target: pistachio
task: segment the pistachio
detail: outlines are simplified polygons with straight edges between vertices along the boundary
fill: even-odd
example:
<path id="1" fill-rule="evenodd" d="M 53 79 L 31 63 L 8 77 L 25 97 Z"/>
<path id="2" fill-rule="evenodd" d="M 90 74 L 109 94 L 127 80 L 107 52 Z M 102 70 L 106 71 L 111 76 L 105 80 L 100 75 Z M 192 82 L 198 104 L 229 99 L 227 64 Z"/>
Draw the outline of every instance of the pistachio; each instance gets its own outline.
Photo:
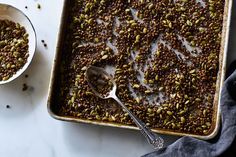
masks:
<path id="1" fill-rule="evenodd" d="M 5 81 L 9 79 L 9 76 L 6 76 L 1 79 L 4 81 Z"/>
<path id="2" fill-rule="evenodd" d="M 180 117 L 182 123 L 185 123 L 185 118 L 184 117 Z"/>
<path id="3" fill-rule="evenodd" d="M 9 62 L 7 65 L 7 69 L 8 69 L 12 66 L 11 65 Z"/>
<path id="4" fill-rule="evenodd" d="M 86 91 L 86 93 L 84 94 L 89 95 L 93 95 L 93 93 L 92 92 Z"/>
<path id="5" fill-rule="evenodd" d="M 140 35 L 137 35 L 135 39 L 136 44 L 138 41 L 139 43 L 140 37 Z"/>
<path id="6" fill-rule="evenodd" d="M 171 99 L 172 98 L 175 98 L 176 96 L 176 94 L 170 94 Z M 179 105 L 178 103 L 177 105 Z"/>
<path id="7" fill-rule="evenodd" d="M 149 84 L 153 84 L 154 82 L 154 80 L 149 80 L 149 82 L 148 80 Z"/>
<path id="8" fill-rule="evenodd" d="M 150 94 L 152 92 L 150 90 L 146 90 L 145 93 L 146 94 Z"/>
<path id="9" fill-rule="evenodd" d="M 72 97 L 71 99 L 71 103 L 74 103 L 75 99 L 75 97 Z"/>
<path id="10" fill-rule="evenodd" d="M 203 130 L 203 131 L 204 134 L 208 134 L 209 131 L 207 130 Z"/>
<path id="11" fill-rule="evenodd" d="M 169 115 L 173 115 L 173 112 L 169 111 L 167 111 L 168 116 Z"/>
<path id="12" fill-rule="evenodd" d="M 156 82 L 157 81 L 159 80 L 159 76 L 157 74 L 155 77 Z"/>
<path id="13" fill-rule="evenodd" d="M 168 27 L 171 28 L 172 28 L 172 23 L 170 22 L 168 22 Z"/>
<path id="14" fill-rule="evenodd" d="M 87 70 L 87 67 L 85 66 L 80 70 L 84 71 Z"/>
<path id="15" fill-rule="evenodd" d="M 146 126 L 150 126 L 150 123 L 146 123 Z"/>
<path id="16" fill-rule="evenodd" d="M 182 11 L 186 11 L 186 8 L 184 7 L 180 7 L 181 12 Z"/>
<path id="17" fill-rule="evenodd" d="M 195 44 L 196 46 L 195 41 L 191 40 L 193 41 L 190 42 L 192 46 L 195 46 Z"/>
<path id="18" fill-rule="evenodd" d="M 153 3 L 150 3 L 148 6 L 148 8 L 149 10 L 153 8 L 154 7 Z"/>
<path id="19" fill-rule="evenodd" d="M 203 116 L 205 117 L 207 113 L 207 110 L 204 109 L 203 112 Z"/>
<path id="20" fill-rule="evenodd" d="M 169 104 L 164 104 L 161 106 L 165 107 L 169 107 Z"/>
<path id="21" fill-rule="evenodd" d="M 163 125 L 166 125 L 168 123 L 168 119 L 165 119 L 163 123 Z"/>
<path id="22" fill-rule="evenodd" d="M 125 9 L 125 12 L 128 12 L 126 13 L 130 12 L 130 9 Z"/>
<path id="23" fill-rule="evenodd" d="M 127 117 L 130 115 L 127 113 L 125 113 L 124 116 Z"/>
<path id="24" fill-rule="evenodd" d="M 190 100 L 188 100 L 184 103 L 186 104 L 189 104 Z"/>
<path id="25" fill-rule="evenodd" d="M 108 58 L 108 55 L 103 55 L 105 56 L 102 56 L 103 61 L 104 60 Z"/>
<path id="26" fill-rule="evenodd" d="M 115 121 L 117 119 L 113 116 L 111 116 L 112 121 Z"/>
<path id="27" fill-rule="evenodd" d="M 99 42 L 99 39 L 98 38 L 94 38 L 95 43 L 96 42 Z"/>
<path id="28" fill-rule="evenodd" d="M 200 126 L 204 129 L 208 127 L 205 125 Z"/>
<path id="29" fill-rule="evenodd" d="M 176 128 L 176 124 L 172 122 L 171 124 L 173 129 Z"/>
<path id="30" fill-rule="evenodd" d="M 210 122 L 206 122 L 205 125 L 209 127 L 211 126 L 211 123 Z"/>
<path id="31" fill-rule="evenodd" d="M 192 22 L 189 20 L 188 19 L 186 23 L 188 24 L 186 25 L 192 26 Z"/>
<path id="32" fill-rule="evenodd" d="M 149 108 L 148 108 L 147 112 L 149 113 L 153 113 L 153 109 Z"/>
<path id="33" fill-rule="evenodd" d="M 202 100 L 200 98 L 196 98 L 195 101 L 200 102 Z"/>
<path id="34" fill-rule="evenodd" d="M 205 28 L 201 27 L 199 27 L 199 31 L 202 32 L 206 31 L 205 30 Z"/>
<path id="35" fill-rule="evenodd" d="M 187 111 L 183 110 L 182 110 L 177 114 L 181 115 L 185 113 Z"/>
<path id="36" fill-rule="evenodd" d="M 194 69 L 189 72 L 191 74 L 195 73 L 196 70 Z"/>
<path id="37" fill-rule="evenodd" d="M 176 85 L 180 85 L 180 82 L 176 81 L 175 82 Z"/>
<path id="38" fill-rule="evenodd" d="M 104 56 L 106 52 L 107 51 L 101 51 L 101 55 Z"/>
<path id="39" fill-rule="evenodd" d="M 140 98 L 136 97 L 138 98 L 135 98 L 136 102 L 139 103 L 140 103 Z"/>
<path id="40" fill-rule="evenodd" d="M 146 26 L 143 30 L 143 34 L 144 32 L 146 35 L 147 31 L 147 29 Z"/>
<path id="41" fill-rule="evenodd" d="M 195 22 L 195 24 L 197 24 L 202 20 L 199 19 L 198 18 Z"/>
<path id="42" fill-rule="evenodd" d="M 179 109 L 179 103 L 176 104 L 176 109 Z"/>
<path id="43" fill-rule="evenodd" d="M 14 50 L 13 55 L 16 59 L 20 54 L 19 52 L 15 51 Z"/>
<path id="44" fill-rule="evenodd" d="M 137 24 L 138 23 L 133 23 L 132 22 L 131 27 L 135 27 Z"/>
<path id="45" fill-rule="evenodd" d="M 158 108 L 157 112 L 156 110 L 157 114 L 160 114 L 162 110 L 162 108 Z"/>
<path id="46" fill-rule="evenodd" d="M 163 91 L 164 87 L 159 87 L 158 91 L 159 89 L 159 91 Z"/>
<path id="47" fill-rule="evenodd" d="M 144 84 L 147 84 L 147 80 L 145 78 L 143 81 Z"/>
<path id="48" fill-rule="evenodd" d="M 160 55 L 160 51 L 158 49 L 156 52 L 156 56 L 159 57 Z"/>
<path id="49" fill-rule="evenodd" d="M 0 47 L 2 47 L 6 45 L 8 43 L 4 41 L 0 41 Z"/>
<path id="50" fill-rule="evenodd" d="M 137 88 L 136 89 L 140 87 L 140 85 L 136 84 L 135 85 L 134 83 L 133 88 Z"/>

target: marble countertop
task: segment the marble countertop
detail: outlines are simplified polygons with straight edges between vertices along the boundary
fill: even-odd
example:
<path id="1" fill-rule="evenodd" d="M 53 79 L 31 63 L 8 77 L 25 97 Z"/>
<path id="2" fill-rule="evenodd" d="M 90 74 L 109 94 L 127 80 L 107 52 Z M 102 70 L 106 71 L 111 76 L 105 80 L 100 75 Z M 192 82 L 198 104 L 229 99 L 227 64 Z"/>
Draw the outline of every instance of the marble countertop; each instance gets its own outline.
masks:
<path id="1" fill-rule="evenodd" d="M 63 4 L 63 0 L 52 0 L 48 1 L 40 0 L 21 1 L 17 0 L 0 0 L 0 3 L 5 3 L 10 4 L 22 10 L 31 20 L 36 30 L 38 40 L 36 53 L 30 66 L 23 75 L 11 83 L 0 87 L 0 157 L 96 157 L 137 157 L 154 150 L 146 142 L 140 133 L 136 131 L 83 124 L 71 123 L 59 121 L 51 118 L 47 111 L 46 105 L 47 103 L 47 96 L 51 69 L 57 41 L 57 37 L 62 9 Z M 236 42 L 236 12 L 234 8 L 229 51 L 228 63 L 232 62 L 236 57 L 236 44 L 233 43 Z M 173 142 L 177 137 L 164 136 L 167 145 Z M 24 82 L 29 86 L 28 90 L 22 91 Z M 48 46 L 46 49 L 40 41 L 44 39 Z M 38 2 L 41 6 L 41 9 L 37 9 Z M 5 108 L 8 104 L 11 108 Z M 28 75 L 27 79 L 24 75 Z M 29 7 L 26 10 L 25 6 Z"/>

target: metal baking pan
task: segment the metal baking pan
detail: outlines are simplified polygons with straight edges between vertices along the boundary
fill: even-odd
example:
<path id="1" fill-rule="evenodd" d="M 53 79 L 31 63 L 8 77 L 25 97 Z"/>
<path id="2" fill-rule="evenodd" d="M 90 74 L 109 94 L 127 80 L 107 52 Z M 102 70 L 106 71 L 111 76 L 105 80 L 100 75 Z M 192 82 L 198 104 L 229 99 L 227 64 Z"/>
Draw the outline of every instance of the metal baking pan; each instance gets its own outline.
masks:
<path id="1" fill-rule="evenodd" d="M 99 125 L 116 127 L 130 129 L 138 129 L 137 127 L 114 123 L 108 122 L 104 122 L 91 120 L 87 120 L 74 117 L 62 116 L 58 114 L 59 107 L 57 98 L 55 93 L 58 93 L 58 89 L 60 80 L 59 73 L 60 67 L 63 42 L 65 38 L 66 22 L 69 4 L 71 2 L 65 0 L 60 24 L 60 28 L 58 36 L 57 46 L 54 58 L 53 69 L 52 67 L 51 76 L 49 90 L 47 107 L 50 115 L 54 118 L 59 120 L 75 122 L 79 122 Z M 180 136 L 190 136 L 206 140 L 214 137 L 217 133 L 219 128 L 220 116 L 220 106 L 221 90 L 223 83 L 225 75 L 226 67 L 226 61 L 228 45 L 229 32 L 232 7 L 232 0 L 225 0 L 225 7 L 223 23 L 222 37 L 220 54 L 219 59 L 219 68 L 218 77 L 216 85 L 216 90 L 213 107 L 214 105 L 213 123 L 210 134 L 205 136 L 193 134 L 158 129 L 153 129 L 153 131 L 157 133 L 173 135 Z"/>

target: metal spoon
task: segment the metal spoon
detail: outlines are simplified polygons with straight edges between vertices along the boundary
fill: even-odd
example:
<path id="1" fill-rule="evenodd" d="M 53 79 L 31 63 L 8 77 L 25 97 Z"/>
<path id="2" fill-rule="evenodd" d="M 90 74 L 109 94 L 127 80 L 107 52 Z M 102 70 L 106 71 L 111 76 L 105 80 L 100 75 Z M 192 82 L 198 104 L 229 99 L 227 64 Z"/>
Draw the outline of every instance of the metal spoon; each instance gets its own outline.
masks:
<path id="1" fill-rule="evenodd" d="M 159 149 L 163 147 L 164 140 L 159 136 L 154 133 L 146 126 L 144 122 L 143 122 L 132 113 L 120 100 L 116 95 L 116 92 L 117 86 L 114 80 L 105 70 L 105 69 L 93 66 L 91 66 L 87 68 L 86 73 L 86 78 L 90 87 L 94 94 L 102 99 L 109 99 L 111 98 L 117 101 L 117 102 L 129 115 L 133 120 L 137 126 L 141 131 L 141 132 L 146 138 L 148 142 L 152 145 L 153 145 L 154 149 Z M 113 86 L 111 90 L 112 91 L 108 91 L 109 93 L 104 96 L 96 90 L 95 89 L 91 82 L 92 78 L 94 75 L 101 76 L 106 79 L 109 79 L 110 83 L 111 81 Z"/>

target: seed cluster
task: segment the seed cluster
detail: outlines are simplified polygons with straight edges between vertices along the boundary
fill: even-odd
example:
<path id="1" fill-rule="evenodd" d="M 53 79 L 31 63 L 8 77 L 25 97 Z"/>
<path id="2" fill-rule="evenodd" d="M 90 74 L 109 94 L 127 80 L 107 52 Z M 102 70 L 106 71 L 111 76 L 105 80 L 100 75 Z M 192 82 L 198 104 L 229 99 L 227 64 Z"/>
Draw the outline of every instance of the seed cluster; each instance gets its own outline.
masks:
<path id="1" fill-rule="evenodd" d="M 219 68 L 219 57 L 224 6 L 224 0 L 215 0 L 198 2 L 194 0 L 161 0 L 157 1 L 151 0 L 91 0 L 87 1 L 77 0 L 72 2 L 68 23 L 71 23 L 67 30 L 66 42 L 63 51 L 63 58 L 61 70 L 61 89 L 59 95 L 61 106 L 60 114 L 85 119 L 133 125 L 133 122 L 125 112 L 111 100 L 105 101 L 93 95 L 85 78 L 85 72 L 88 66 L 93 65 L 103 67 L 108 65 L 115 67 L 115 73 L 114 78 L 118 86 L 117 96 L 126 104 L 129 109 L 150 127 L 178 132 L 190 133 L 201 135 L 210 133 L 214 126 L 213 121 L 213 114 L 214 110 L 213 103 L 216 86 L 217 75 Z"/>
<path id="2" fill-rule="evenodd" d="M 27 61 L 28 55 L 29 57 L 28 48 L 28 35 L 26 32 L 25 28 L 23 27 L 18 23 L 13 22 L 8 20 L 0 20 L 0 81 L 4 81 L 9 79 L 11 77 L 20 69 L 24 66 Z"/>

